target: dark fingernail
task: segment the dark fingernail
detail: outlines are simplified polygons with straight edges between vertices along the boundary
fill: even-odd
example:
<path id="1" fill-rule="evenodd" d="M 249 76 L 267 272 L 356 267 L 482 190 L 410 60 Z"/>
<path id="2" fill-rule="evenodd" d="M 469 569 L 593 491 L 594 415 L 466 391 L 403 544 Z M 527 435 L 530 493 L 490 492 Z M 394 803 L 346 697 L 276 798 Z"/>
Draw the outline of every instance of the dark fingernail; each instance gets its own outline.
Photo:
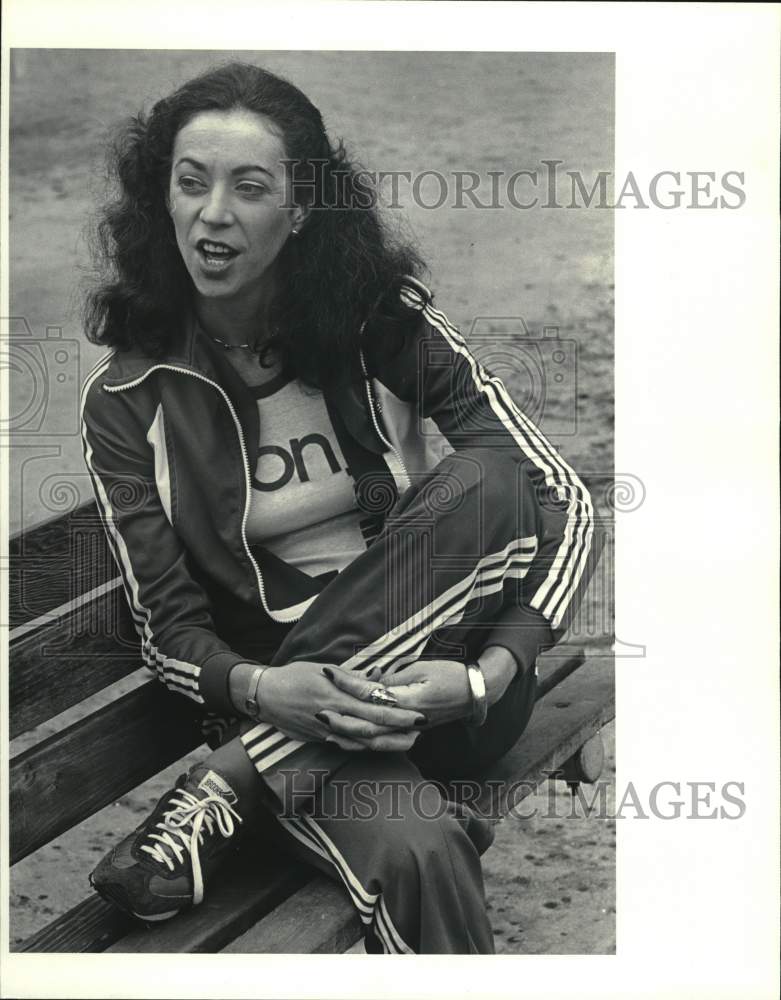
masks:
<path id="1" fill-rule="evenodd" d="M 428 724 L 428 718 L 424 715 L 420 715 L 414 720 L 414 725 L 419 728 L 424 726 Z"/>
<path id="2" fill-rule="evenodd" d="M 329 719 L 324 712 L 317 712 L 314 717 L 320 722 L 326 725 L 330 725 Z"/>
<path id="3" fill-rule="evenodd" d="M 322 672 L 329 680 L 333 681 L 334 677 L 333 671 L 327 667 L 323 667 Z"/>

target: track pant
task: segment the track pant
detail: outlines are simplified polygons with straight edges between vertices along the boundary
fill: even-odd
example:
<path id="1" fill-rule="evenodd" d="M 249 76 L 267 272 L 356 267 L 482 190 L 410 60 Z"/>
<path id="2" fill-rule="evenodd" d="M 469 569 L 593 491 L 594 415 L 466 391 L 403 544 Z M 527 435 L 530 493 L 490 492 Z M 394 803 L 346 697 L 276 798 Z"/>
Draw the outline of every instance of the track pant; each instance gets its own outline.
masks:
<path id="1" fill-rule="evenodd" d="M 490 824 L 467 807 L 445 800 L 429 777 L 466 777 L 502 755 L 516 742 L 529 719 L 534 702 L 534 668 L 521 670 L 479 730 L 459 722 L 424 732 L 409 753 L 346 752 L 331 744 L 303 743 L 271 767 L 268 762 L 279 743 L 267 724 L 245 724 L 240 740 L 271 791 L 269 805 L 288 849 L 344 883 L 364 923 L 367 951 L 395 953 L 493 953 L 493 939 L 486 912 L 479 856 L 493 840 Z M 519 538 L 516 507 L 508 501 L 506 484 L 514 482 L 516 464 L 499 450 L 476 449 L 450 454 L 402 495 L 375 542 L 327 585 L 283 639 L 271 661 L 272 667 L 301 660 L 344 665 L 364 672 L 379 664 L 385 674 L 419 659 L 464 659 L 479 652 L 504 603 L 514 594 L 537 549 L 533 538 Z"/>

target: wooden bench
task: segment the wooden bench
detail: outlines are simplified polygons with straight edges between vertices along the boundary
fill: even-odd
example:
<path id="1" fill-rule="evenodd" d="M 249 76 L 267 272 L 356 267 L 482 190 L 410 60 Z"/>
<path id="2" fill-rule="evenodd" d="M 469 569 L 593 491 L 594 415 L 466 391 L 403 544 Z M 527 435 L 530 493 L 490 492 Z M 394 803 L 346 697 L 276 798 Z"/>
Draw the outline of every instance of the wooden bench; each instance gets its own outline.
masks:
<path id="1" fill-rule="evenodd" d="M 200 746 L 202 739 L 187 703 L 150 678 L 114 698 L 110 687 L 139 671 L 138 641 L 93 502 L 10 539 L 10 734 L 12 740 L 67 711 L 81 716 L 14 756 L 10 763 L 10 861 L 15 864 Z M 360 938 L 359 921 L 342 887 L 302 864 L 266 855 L 240 869 L 231 861 L 200 906 L 150 930 L 139 925 L 93 893 L 15 949 L 30 952 L 341 952 Z M 600 728 L 614 716 L 613 657 L 588 634 L 602 631 L 593 625 L 539 658 L 538 702 L 531 723 L 515 748 L 482 776 L 485 782 L 504 782 L 518 801 L 555 771 L 570 782 L 596 779 L 601 761 Z M 592 570 L 610 530 L 598 525 L 592 553 Z M 105 694 L 101 707 L 77 707 L 100 692 Z M 485 786 L 480 806 L 487 810 L 493 793 Z M 86 881 L 87 873 L 74 865 L 73 878 Z M 502 795 L 499 808 L 505 812 L 513 803 Z M 597 649 L 586 656 L 583 646 Z"/>

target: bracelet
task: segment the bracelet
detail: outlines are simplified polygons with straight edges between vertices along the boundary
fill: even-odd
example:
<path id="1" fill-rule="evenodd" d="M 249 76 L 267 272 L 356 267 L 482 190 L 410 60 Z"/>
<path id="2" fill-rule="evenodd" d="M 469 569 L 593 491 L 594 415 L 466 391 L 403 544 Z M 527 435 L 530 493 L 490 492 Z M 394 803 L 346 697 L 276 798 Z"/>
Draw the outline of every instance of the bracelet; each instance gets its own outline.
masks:
<path id="1" fill-rule="evenodd" d="M 265 666 L 257 666 L 251 675 L 245 700 L 245 709 L 247 713 L 251 718 L 255 719 L 259 718 L 260 708 L 257 698 L 257 694 L 261 678 L 267 667 Z"/>
<path id="2" fill-rule="evenodd" d="M 488 708 L 485 682 L 483 674 L 478 663 L 474 659 L 465 663 L 472 700 L 472 713 L 468 721 L 470 725 L 479 727 L 485 722 Z"/>

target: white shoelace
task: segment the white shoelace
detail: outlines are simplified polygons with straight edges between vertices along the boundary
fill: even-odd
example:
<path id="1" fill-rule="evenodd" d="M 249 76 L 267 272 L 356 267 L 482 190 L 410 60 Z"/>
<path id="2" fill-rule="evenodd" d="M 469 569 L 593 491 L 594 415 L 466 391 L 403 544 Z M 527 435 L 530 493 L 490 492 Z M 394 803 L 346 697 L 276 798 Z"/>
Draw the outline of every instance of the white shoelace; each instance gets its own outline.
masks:
<path id="1" fill-rule="evenodd" d="M 165 812 L 162 821 L 155 824 L 161 833 L 149 832 L 149 839 L 159 841 L 154 845 L 142 845 L 140 849 L 149 854 L 159 863 L 164 863 L 170 870 L 174 870 L 174 858 L 181 864 L 186 850 L 190 854 L 193 880 L 193 902 L 196 906 L 202 901 L 204 892 L 199 850 L 203 840 L 202 828 L 204 823 L 210 836 L 214 831 L 215 825 L 224 838 L 229 838 L 235 830 L 234 818 L 242 823 L 241 818 L 232 806 L 221 796 L 213 793 L 201 798 L 186 790 L 180 788 L 176 793 L 180 798 L 171 798 L 174 808 Z"/>

